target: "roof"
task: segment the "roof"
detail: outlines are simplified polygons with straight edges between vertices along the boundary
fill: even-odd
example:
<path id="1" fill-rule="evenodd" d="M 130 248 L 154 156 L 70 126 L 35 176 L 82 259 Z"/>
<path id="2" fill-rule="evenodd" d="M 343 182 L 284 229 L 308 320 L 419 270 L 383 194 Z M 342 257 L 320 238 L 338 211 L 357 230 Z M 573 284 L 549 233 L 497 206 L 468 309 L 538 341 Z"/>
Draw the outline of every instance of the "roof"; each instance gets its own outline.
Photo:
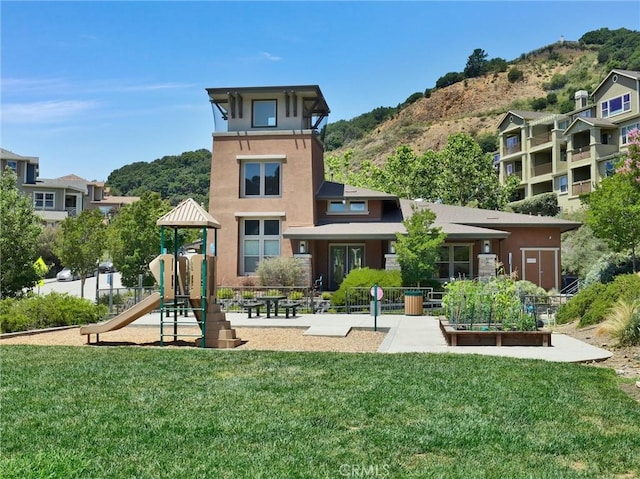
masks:
<path id="1" fill-rule="evenodd" d="M 356 199 L 390 199 L 397 200 L 396 196 L 391 194 L 342 184 L 334 182 L 324 181 L 316 194 L 316 199 L 341 199 L 345 198 Z"/>
<path id="2" fill-rule="evenodd" d="M 522 110 L 509 110 L 501 116 L 497 124 L 499 129 L 500 126 L 508 116 L 513 115 L 517 116 L 524 120 L 533 120 L 548 116 L 549 116 L 549 112 L 541 112 Z"/>
<path id="3" fill-rule="evenodd" d="M 39 157 L 24 156 L 16 154 L 6 149 L 0 148 L 0 158 L 7 160 L 18 160 L 27 161 L 30 163 L 39 163 Z"/>
<path id="4" fill-rule="evenodd" d="M 622 75 L 635 80 L 640 80 L 640 72 L 636 71 L 617 69 L 612 69 L 605 77 L 595 88 L 591 96 L 593 96 L 603 84 L 607 81 L 609 77 L 615 74 Z"/>
<path id="5" fill-rule="evenodd" d="M 179 227 L 188 228 L 198 228 L 207 227 L 219 229 L 221 224 L 192 198 L 186 198 L 172 210 L 156 221 L 157 226 Z"/>
<path id="6" fill-rule="evenodd" d="M 402 211 L 404 216 L 412 214 L 411 205 L 414 204 L 419 207 L 426 207 L 435 213 L 437 218 L 434 224 L 439 225 L 455 224 L 460 225 L 474 226 L 483 228 L 526 227 L 537 227 L 546 226 L 556 228 L 560 228 L 562 232 L 571 230 L 579 227 L 581 223 L 562 219 L 555 217 L 530 215 L 508 212 L 433 203 L 421 201 L 401 200 Z"/>
<path id="7" fill-rule="evenodd" d="M 402 221 L 413 214 L 413 206 L 420 208 L 428 208 L 437 216 L 433 226 L 440 227 L 449 239 L 502 239 L 511 235 L 506 229 L 517 227 L 547 227 L 560 229 L 562 232 L 578 228 L 581 223 L 553 217 L 528 215 L 515 213 L 441 204 L 421 201 L 400 199 L 400 210 L 386 213 L 381 222 L 365 222 L 361 221 L 347 222 L 326 222 L 313 226 L 288 227 L 283 234 L 284 238 L 299 239 L 395 239 L 397 233 L 403 234 L 407 232 Z M 397 197 L 384 193 L 361 189 L 353 192 L 358 198 L 369 197 L 386 199 L 393 198 L 398 201 Z M 340 192 L 340 185 L 346 191 L 353 187 L 325 181 L 326 194 Z M 332 198 L 338 196 L 326 196 Z"/>
<path id="8" fill-rule="evenodd" d="M 57 178 L 54 179 L 38 178 L 35 183 L 23 184 L 24 187 L 35 188 L 69 189 L 75 190 L 83 193 L 87 194 L 87 181 L 80 181 L 68 180 Z"/>
<path id="9" fill-rule="evenodd" d="M 229 96 L 260 94 L 275 94 L 292 93 L 302 97 L 317 100 L 310 112 L 314 114 L 328 115 L 330 110 L 318 85 L 295 85 L 291 86 L 271 86 L 249 87 L 226 87 L 206 88 L 210 101 L 218 105 L 229 102 Z"/>
<path id="10" fill-rule="evenodd" d="M 597 118 L 589 117 L 579 117 L 572 121 L 571 123 L 563 133 L 565 135 L 567 135 L 569 131 L 573 129 L 573 128 L 577 123 L 582 122 L 592 126 L 610 128 L 617 128 L 616 124 L 606 119 Z"/>

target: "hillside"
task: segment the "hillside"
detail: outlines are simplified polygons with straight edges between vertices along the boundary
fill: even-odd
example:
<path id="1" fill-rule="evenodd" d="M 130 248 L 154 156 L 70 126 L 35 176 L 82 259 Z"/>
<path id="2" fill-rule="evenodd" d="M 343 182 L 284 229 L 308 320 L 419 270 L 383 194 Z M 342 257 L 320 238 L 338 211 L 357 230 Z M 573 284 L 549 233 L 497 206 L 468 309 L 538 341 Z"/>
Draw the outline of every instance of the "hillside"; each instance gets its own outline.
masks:
<path id="1" fill-rule="evenodd" d="M 556 76 L 579 78 L 580 84 L 574 88 L 592 91 L 607 70 L 597 62 L 597 52 L 590 49 L 557 46 L 552 49 L 547 49 L 510 63 L 509 68 L 515 67 L 523 72 L 523 80 L 509 83 L 508 72 L 497 73 L 476 78 L 470 78 L 445 88 L 433 90 L 429 98 L 424 97 L 413 103 L 363 137 L 329 153 L 338 156 L 349 150 L 353 150 L 353 164 L 367 159 L 379 165 L 401 145 L 410 145 L 414 151 L 421 153 L 429 149 L 438 150 L 445 144 L 449 135 L 459 132 L 465 132 L 475 137 L 487 134 L 495 135 L 500 116 L 509 109 L 530 108 L 529 104 L 532 99 L 546 97 L 549 92 L 547 84 Z M 558 95 L 558 99 L 570 100 L 573 85 L 568 83 Z"/>

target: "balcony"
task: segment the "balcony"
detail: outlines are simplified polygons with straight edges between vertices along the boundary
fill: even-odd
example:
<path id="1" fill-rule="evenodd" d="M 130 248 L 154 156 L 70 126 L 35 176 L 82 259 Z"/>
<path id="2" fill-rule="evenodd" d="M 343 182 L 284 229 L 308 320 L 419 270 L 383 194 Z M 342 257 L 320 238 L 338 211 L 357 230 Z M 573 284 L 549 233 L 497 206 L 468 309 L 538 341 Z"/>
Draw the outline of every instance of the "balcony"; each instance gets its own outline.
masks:
<path id="1" fill-rule="evenodd" d="M 592 183 L 590 179 L 585 180 L 572 183 L 572 195 L 577 196 L 581 194 L 587 193 L 591 192 L 592 188 Z"/>
<path id="2" fill-rule="evenodd" d="M 508 155 L 522 152 L 522 146 L 519 142 L 518 144 L 512 145 L 506 147 L 505 150 L 506 155 Z"/>
<path id="3" fill-rule="evenodd" d="M 530 143 L 531 147 L 535 147 L 538 146 L 543 145 L 552 141 L 552 136 L 551 132 L 546 132 L 548 133 L 532 136 L 530 139 Z"/>
<path id="4" fill-rule="evenodd" d="M 616 153 L 618 153 L 619 150 L 616 144 L 597 144 L 596 147 L 596 155 L 597 159 L 607 157 Z"/>
<path id="5" fill-rule="evenodd" d="M 591 155 L 591 151 L 589 146 L 585 146 L 572 150 L 571 155 L 571 161 L 578 161 L 589 158 Z"/>
<path id="6" fill-rule="evenodd" d="M 74 207 L 66 207 L 65 210 L 66 211 L 68 216 L 71 217 L 76 217 L 77 215 L 77 209 Z"/>
<path id="7" fill-rule="evenodd" d="M 552 164 L 553 163 L 550 162 L 541 164 L 537 165 L 532 166 L 532 176 L 538 176 L 546 174 L 550 174 L 552 171 Z"/>

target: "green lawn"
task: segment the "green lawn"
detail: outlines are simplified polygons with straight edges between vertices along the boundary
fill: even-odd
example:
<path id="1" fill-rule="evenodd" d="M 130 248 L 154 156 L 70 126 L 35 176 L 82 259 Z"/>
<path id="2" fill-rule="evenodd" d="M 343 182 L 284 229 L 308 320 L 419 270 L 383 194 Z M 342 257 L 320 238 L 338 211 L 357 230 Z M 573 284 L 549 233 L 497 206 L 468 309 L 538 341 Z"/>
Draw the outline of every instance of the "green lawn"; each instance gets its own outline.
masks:
<path id="1" fill-rule="evenodd" d="M 599 368 L 467 355 L 297 353 L 144 348 L 3 346 L 0 350 L 1 372 L 0 474 L 6 478 L 198 477 L 225 478 L 385 477 L 394 478 L 640 478 L 640 406 L 618 389 L 614 372 Z"/>

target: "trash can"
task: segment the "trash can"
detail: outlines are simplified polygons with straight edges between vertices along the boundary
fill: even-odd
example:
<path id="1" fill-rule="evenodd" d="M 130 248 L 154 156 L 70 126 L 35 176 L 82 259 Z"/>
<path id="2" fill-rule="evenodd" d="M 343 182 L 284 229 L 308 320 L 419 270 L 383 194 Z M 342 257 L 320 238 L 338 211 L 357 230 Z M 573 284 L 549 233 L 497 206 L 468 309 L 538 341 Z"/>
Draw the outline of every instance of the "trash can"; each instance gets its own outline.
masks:
<path id="1" fill-rule="evenodd" d="M 404 295 L 405 299 L 405 315 L 414 316 L 419 316 L 423 315 L 423 295 L 422 291 L 406 291 Z"/>

